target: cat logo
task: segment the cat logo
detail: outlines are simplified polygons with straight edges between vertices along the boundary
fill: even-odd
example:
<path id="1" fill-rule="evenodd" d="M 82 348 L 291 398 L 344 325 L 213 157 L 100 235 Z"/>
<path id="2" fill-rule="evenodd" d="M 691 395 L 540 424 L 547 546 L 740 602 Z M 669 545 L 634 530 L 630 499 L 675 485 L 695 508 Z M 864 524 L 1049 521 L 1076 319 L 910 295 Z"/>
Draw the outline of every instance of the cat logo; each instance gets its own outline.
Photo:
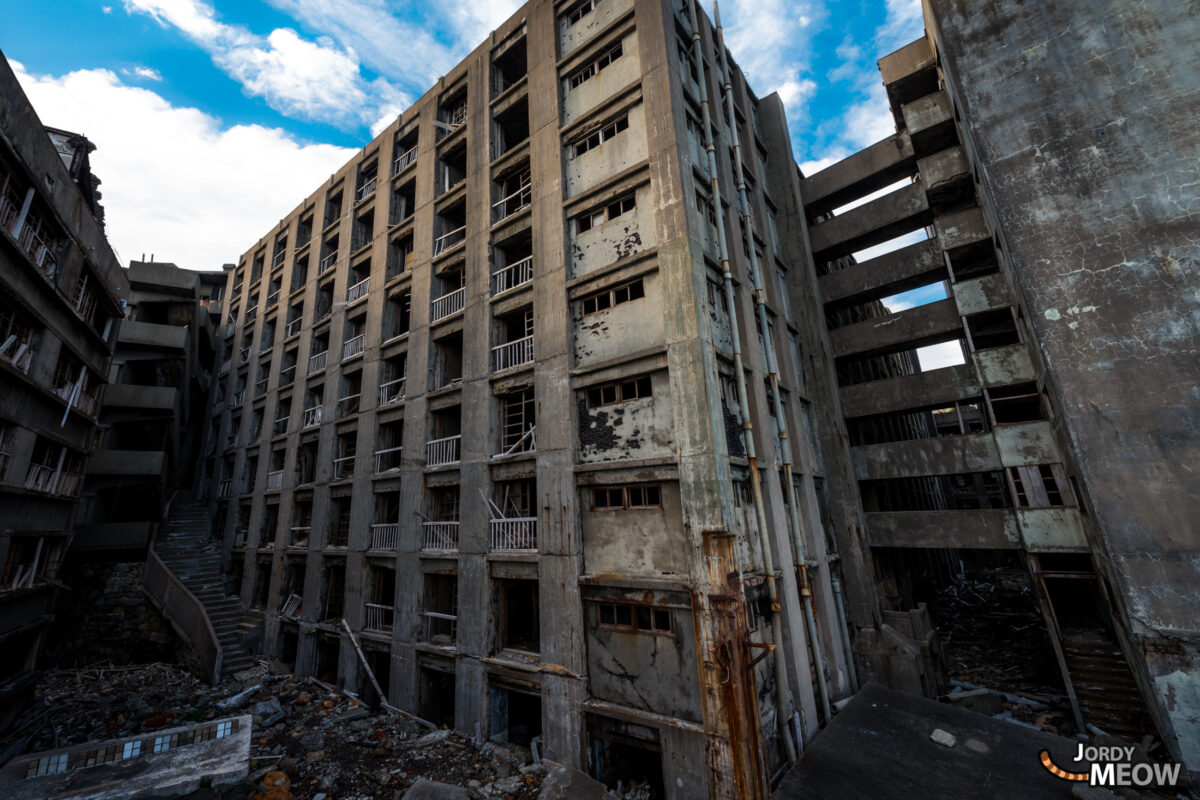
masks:
<path id="1" fill-rule="evenodd" d="M 1135 747 L 1093 747 L 1080 744 L 1074 761 L 1086 767 L 1086 771 L 1066 770 L 1056 764 L 1048 750 L 1044 749 L 1039 753 L 1040 762 L 1046 770 L 1059 779 L 1074 782 L 1087 782 L 1090 786 L 1131 787 L 1162 786 L 1174 786 L 1178 784 L 1182 765 L 1177 763 L 1148 763 L 1131 761 Z"/>

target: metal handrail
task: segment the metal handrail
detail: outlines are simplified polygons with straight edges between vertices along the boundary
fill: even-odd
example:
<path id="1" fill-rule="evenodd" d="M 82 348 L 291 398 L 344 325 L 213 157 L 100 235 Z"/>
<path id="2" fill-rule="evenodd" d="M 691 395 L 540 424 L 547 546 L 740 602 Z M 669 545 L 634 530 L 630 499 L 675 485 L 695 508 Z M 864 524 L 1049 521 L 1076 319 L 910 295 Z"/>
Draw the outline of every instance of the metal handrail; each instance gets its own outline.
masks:
<path id="1" fill-rule="evenodd" d="M 492 276 L 492 295 L 498 295 L 529 282 L 533 279 L 532 255 L 497 270 Z"/>
<path id="2" fill-rule="evenodd" d="M 452 247 L 460 242 L 465 240 L 466 230 L 466 224 L 454 230 L 450 231 L 435 239 L 433 251 L 433 255 L 436 256 Z M 458 237 L 451 241 L 449 240 L 453 237 Z"/>
<path id="3" fill-rule="evenodd" d="M 436 322 L 462 310 L 465 305 L 465 287 L 461 287 L 433 300 L 431 308 L 431 321 Z"/>
<path id="4" fill-rule="evenodd" d="M 426 441 L 426 466 L 438 466 L 447 464 L 456 463 L 460 460 L 459 449 L 462 434 Z"/>
<path id="5" fill-rule="evenodd" d="M 532 362 L 534 358 L 534 336 L 531 335 L 493 347 L 493 370 L 498 371 Z"/>
<path id="6" fill-rule="evenodd" d="M 459 521 L 424 521 L 423 525 L 421 549 L 453 552 L 458 550 Z"/>

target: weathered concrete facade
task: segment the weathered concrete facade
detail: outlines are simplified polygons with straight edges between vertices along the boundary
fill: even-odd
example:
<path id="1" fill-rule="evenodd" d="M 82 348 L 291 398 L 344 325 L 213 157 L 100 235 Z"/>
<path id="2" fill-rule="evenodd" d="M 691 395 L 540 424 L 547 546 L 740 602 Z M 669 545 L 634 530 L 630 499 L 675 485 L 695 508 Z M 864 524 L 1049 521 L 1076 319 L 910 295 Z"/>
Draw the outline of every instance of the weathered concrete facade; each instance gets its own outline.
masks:
<path id="1" fill-rule="evenodd" d="M 297 669 L 364 692 L 370 683 L 341 620 L 348 624 L 390 703 L 486 739 L 530 744 L 611 784 L 645 779 L 666 798 L 765 796 L 771 780 L 854 685 L 819 497 L 822 472 L 788 276 L 802 272 L 805 254 L 795 168 L 779 99 L 757 99 L 717 45 L 717 29 L 688 2 L 530 2 L 240 259 L 228 276 L 223 354 L 210 434 L 219 445 L 212 505 L 247 606 L 265 612 L 264 648 Z"/>
<path id="2" fill-rule="evenodd" d="M 0 728 L 20 709 L 17 692 L 27 686 L 54 611 L 53 602 L 60 563 L 70 543 L 85 466 L 92 452 L 98 410 L 128 285 L 90 204 L 93 176 L 82 168 L 71 175 L 4 58 L 0 58 L 0 261 L 0 519 L 0 708 Z M 73 178 L 84 181 L 90 194 L 86 199 Z"/>
<path id="3" fill-rule="evenodd" d="M 847 609 L 862 670 L 888 683 L 930 691 L 937 664 L 905 631 L 894 630 L 897 612 L 913 611 L 916 576 L 964 554 L 1016 552 L 1029 571 L 1068 693 L 1083 721 L 1134 739 L 1153 733 L 1193 771 L 1200 769 L 1195 572 L 1198 558 L 1191 464 L 1197 461 L 1197 189 L 1194 177 L 1200 138 L 1191 122 L 1197 114 L 1194 11 L 1185 5 L 1147 9 L 1117 3 L 1030 5 L 926 0 L 927 36 L 879 61 L 898 133 L 800 182 L 813 273 L 792 283 L 794 305 L 819 298 L 811 336 L 828 339 L 828 357 L 814 356 L 814 367 L 833 376 L 838 394 L 816 409 L 832 494 L 831 516 L 847 579 Z M 961 344 L 962 362 L 923 372 L 916 349 L 949 342 Z M 941 285 L 947 298 L 891 312 L 885 300 L 898 292 Z M 846 256 L 916 231 L 926 239 L 860 263 Z M 903 184 L 850 210 L 833 211 L 899 181 Z"/>

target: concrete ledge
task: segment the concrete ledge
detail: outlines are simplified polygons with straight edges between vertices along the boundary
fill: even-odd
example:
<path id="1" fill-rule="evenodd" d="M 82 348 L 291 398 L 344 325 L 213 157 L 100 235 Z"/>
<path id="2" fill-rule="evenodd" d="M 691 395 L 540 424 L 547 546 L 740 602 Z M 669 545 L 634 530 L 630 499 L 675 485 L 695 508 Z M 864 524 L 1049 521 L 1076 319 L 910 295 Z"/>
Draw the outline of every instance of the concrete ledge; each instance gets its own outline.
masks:
<path id="1" fill-rule="evenodd" d="M 88 461 L 87 474 L 92 475 L 162 476 L 165 468 L 165 453 L 157 451 L 100 450 Z"/>
<path id="2" fill-rule="evenodd" d="M 878 142 L 806 178 L 801 185 L 801 195 L 810 216 L 845 204 L 916 173 L 913 149 L 907 132 L 902 131 Z"/>
<path id="3" fill-rule="evenodd" d="M 855 355 L 879 355 L 955 339 L 962 329 L 962 322 L 953 300 L 945 299 L 914 308 L 834 329 L 829 334 L 833 357 L 840 358 Z"/>
<path id="4" fill-rule="evenodd" d="M 823 301 L 828 304 L 836 303 L 842 306 L 879 299 L 947 277 L 943 254 L 935 240 L 925 240 L 824 275 L 818 280 Z"/>
<path id="5" fill-rule="evenodd" d="M 1000 452 L 990 432 L 861 446 L 851 449 L 856 477 L 862 480 L 920 476 L 928 476 L 996 470 L 1001 468 Z"/>
<path id="6" fill-rule="evenodd" d="M 868 542 L 873 547 L 991 549 L 1014 549 L 1022 547 L 1015 512 L 1003 509 L 888 512 L 874 512 L 865 514 Z"/>
<path id="7" fill-rule="evenodd" d="M 811 248 L 818 262 L 849 254 L 886 241 L 926 225 L 931 221 L 924 185 L 913 183 L 832 218 L 811 228 Z"/>
<path id="8" fill-rule="evenodd" d="M 850 418 L 901 411 L 978 397 L 982 392 L 972 364 L 962 364 L 926 372 L 852 385 L 841 389 L 840 394 L 844 415 Z"/>
<path id="9" fill-rule="evenodd" d="M 119 344 L 148 347 L 159 349 L 184 349 L 186 345 L 187 331 L 186 327 L 142 322 L 130 320 L 122 320 L 120 327 L 118 340 Z"/>

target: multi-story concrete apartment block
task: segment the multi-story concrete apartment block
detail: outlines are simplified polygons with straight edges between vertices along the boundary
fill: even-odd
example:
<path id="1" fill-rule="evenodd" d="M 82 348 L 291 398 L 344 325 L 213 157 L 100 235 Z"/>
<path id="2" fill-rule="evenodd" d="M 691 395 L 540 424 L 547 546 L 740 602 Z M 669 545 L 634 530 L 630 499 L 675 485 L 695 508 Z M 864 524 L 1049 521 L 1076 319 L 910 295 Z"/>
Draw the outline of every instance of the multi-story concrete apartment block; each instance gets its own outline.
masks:
<path id="1" fill-rule="evenodd" d="M 818 430 L 832 491 L 831 520 L 847 576 L 846 608 L 865 675 L 929 692 L 938 653 L 896 664 L 886 645 L 924 631 L 902 628 L 921 605 L 968 565 L 1008 562 L 1026 569 L 1045 622 L 1045 638 L 1078 721 L 1138 742 L 1148 733 L 1166 745 L 1160 753 L 1200 770 L 1200 730 L 1197 726 L 1196 493 L 1190 483 L 1196 459 L 1197 184 L 1193 181 L 1200 139 L 1182 120 L 1196 118 L 1195 20 L 1180 6 L 1148 18 L 1119 3 L 1065 4 L 1035 9 L 1014 4 L 926 0 L 926 36 L 878 62 L 898 132 L 803 181 L 800 186 L 813 269 L 793 286 L 793 297 L 819 297 L 826 313 L 798 320 L 808 339 L 827 336 L 835 389 L 818 399 Z M 923 371 L 914 355 L 924 345 L 957 344 L 961 363 Z M 858 263 L 848 255 L 915 231 L 924 240 Z M 905 290 L 938 288 L 919 307 L 889 311 L 880 301 Z M 841 213 L 830 213 L 900 181 L 899 188 Z M 991 625 L 985 615 L 968 622 L 979 631 Z"/>
<path id="2" fill-rule="evenodd" d="M 88 187 L 86 199 L 5 61 L 0 59 L 0 262 L 0 519 L 0 688 L 1 728 L 22 708 L 17 698 L 32 688 L 32 675 L 52 613 L 58 569 L 69 543 L 86 463 L 93 450 L 98 410 L 128 286 L 91 205 L 95 181 L 89 170 L 76 170 L 73 175 Z"/>
<path id="3" fill-rule="evenodd" d="M 788 763 L 853 684 L 834 557 L 822 523 L 822 473 L 790 285 L 806 259 L 795 167 L 779 98 L 756 99 L 707 18 L 688 1 L 531 1 L 248 251 L 228 273 L 222 363 L 211 432 L 219 443 L 212 504 L 247 606 L 263 614 L 263 648 L 304 673 L 370 692 L 368 667 L 391 704 L 481 737 L 537 747 L 550 758 L 584 767 L 609 784 L 648 782 L 661 797 L 765 796 L 770 776 Z"/>

